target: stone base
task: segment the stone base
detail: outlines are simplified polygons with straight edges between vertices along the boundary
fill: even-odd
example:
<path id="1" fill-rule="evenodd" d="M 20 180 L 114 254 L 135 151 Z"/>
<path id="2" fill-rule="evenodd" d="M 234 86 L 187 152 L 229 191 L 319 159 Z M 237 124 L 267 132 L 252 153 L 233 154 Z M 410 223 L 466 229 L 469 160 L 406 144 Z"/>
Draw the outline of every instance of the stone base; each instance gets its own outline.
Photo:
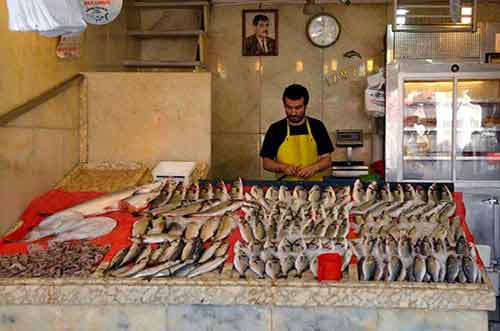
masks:
<path id="1" fill-rule="evenodd" d="M 0 307 L 0 330 L 30 331 L 75 330 L 95 330 L 118 331 L 132 330 L 177 331 L 207 330 L 228 331 L 238 330 L 247 331 L 281 331 L 324 330 L 375 331 L 466 331 L 470 330 L 488 331 L 487 311 L 437 311 L 406 309 L 323 308 L 278 307 L 251 305 L 232 305 L 228 306 L 210 305 L 70 305 L 66 306 L 48 305 L 7 305 Z"/>

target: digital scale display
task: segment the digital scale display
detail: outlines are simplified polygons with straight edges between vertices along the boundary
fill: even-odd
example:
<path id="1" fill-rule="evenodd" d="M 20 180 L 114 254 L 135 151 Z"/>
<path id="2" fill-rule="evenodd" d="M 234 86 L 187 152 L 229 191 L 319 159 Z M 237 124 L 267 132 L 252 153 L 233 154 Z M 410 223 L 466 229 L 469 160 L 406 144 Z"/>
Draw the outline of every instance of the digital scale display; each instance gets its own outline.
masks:
<path id="1" fill-rule="evenodd" d="M 363 135 L 362 130 L 337 130 L 336 133 L 336 145 L 338 146 L 349 147 L 349 146 L 354 147 L 358 147 L 363 146 Z"/>

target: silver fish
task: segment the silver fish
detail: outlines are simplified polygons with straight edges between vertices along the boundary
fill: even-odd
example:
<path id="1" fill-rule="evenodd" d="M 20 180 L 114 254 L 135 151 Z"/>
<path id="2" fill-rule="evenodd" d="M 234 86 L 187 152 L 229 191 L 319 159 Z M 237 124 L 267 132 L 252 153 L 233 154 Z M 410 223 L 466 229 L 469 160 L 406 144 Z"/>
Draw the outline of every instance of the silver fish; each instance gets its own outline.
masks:
<path id="1" fill-rule="evenodd" d="M 318 260 L 317 256 L 314 256 L 311 260 L 310 262 L 309 269 L 314 276 L 315 277 L 317 278 L 318 276 Z"/>
<path id="2" fill-rule="evenodd" d="M 279 192 L 277 188 L 273 186 L 270 186 L 267 190 L 265 194 L 265 199 L 271 201 L 278 201 L 279 197 Z"/>
<path id="3" fill-rule="evenodd" d="M 460 255 L 465 255 L 469 253 L 468 245 L 466 240 L 464 236 L 460 236 L 456 242 L 456 253 Z"/>
<path id="4" fill-rule="evenodd" d="M 139 272 L 145 268 L 149 261 L 149 257 L 146 257 L 136 263 L 126 270 L 127 271 L 112 274 L 113 276 L 118 277 L 129 277 Z"/>
<path id="5" fill-rule="evenodd" d="M 374 278 L 377 266 L 376 260 L 374 256 L 370 255 L 360 260 L 362 280 L 366 281 L 371 280 Z"/>
<path id="6" fill-rule="evenodd" d="M 264 197 L 264 192 L 262 188 L 259 186 L 255 185 L 253 186 L 252 186 L 250 190 L 250 194 L 254 199 L 259 200 L 263 199 Z"/>
<path id="7" fill-rule="evenodd" d="M 351 261 L 352 257 L 354 254 L 352 249 L 350 248 L 348 248 L 345 252 L 343 257 L 343 261 L 342 268 L 341 267 L 342 272 L 345 271 L 348 267 Z"/>
<path id="8" fill-rule="evenodd" d="M 214 257 L 217 250 L 222 244 L 224 242 L 220 241 L 215 241 L 217 242 L 212 243 L 212 245 L 204 251 L 200 258 L 198 262 L 201 263 L 203 263 L 209 260 L 213 257 Z"/>
<path id="9" fill-rule="evenodd" d="M 197 237 L 199 236 L 200 231 L 202 224 L 201 222 L 190 222 L 186 227 L 184 236 L 185 235 L 185 240 L 192 240 Z"/>
<path id="10" fill-rule="evenodd" d="M 219 241 L 224 239 L 228 237 L 231 233 L 235 222 L 234 217 L 230 214 L 225 214 L 221 219 L 215 235 L 213 239 L 216 241 Z"/>
<path id="11" fill-rule="evenodd" d="M 402 262 L 397 255 L 392 255 L 390 258 L 388 265 L 388 271 L 387 280 L 390 281 L 395 281 L 399 279 L 401 275 L 404 270 Z"/>
<path id="12" fill-rule="evenodd" d="M 427 272 L 426 261 L 424 257 L 420 255 L 416 255 L 414 259 L 413 268 L 413 276 L 416 282 L 422 282 Z"/>
<path id="13" fill-rule="evenodd" d="M 211 183 L 206 183 L 205 185 L 200 188 L 200 199 L 205 200 L 210 200 L 214 199 L 215 196 L 213 191 L 213 187 Z"/>
<path id="14" fill-rule="evenodd" d="M 462 260 L 462 268 L 465 274 L 468 283 L 477 283 L 479 280 L 480 273 L 477 265 L 471 256 L 464 256 Z"/>
<path id="15" fill-rule="evenodd" d="M 260 278 L 264 278 L 265 266 L 263 261 L 257 256 L 252 256 L 249 261 L 249 265 L 251 270 Z"/>
<path id="16" fill-rule="evenodd" d="M 273 259 L 268 260 L 265 265 L 265 272 L 271 279 L 276 280 L 278 277 L 280 273 L 280 265 L 279 261 L 275 258 L 271 258 Z"/>
<path id="17" fill-rule="evenodd" d="M 187 241 L 186 244 L 183 249 L 181 256 L 181 260 L 184 261 L 190 259 L 197 261 L 200 256 L 202 248 L 202 244 L 201 240 L 199 238 L 189 241 Z"/>
<path id="18" fill-rule="evenodd" d="M 175 271 L 170 270 L 170 274 L 174 276 L 175 277 L 184 278 L 188 276 L 193 270 L 197 268 L 197 264 L 192 261 L 192 260 L 187 260 L 190 261 L 189 263 L 184 262 L 179 266 L 178 267 L 174 267 Z"/>
<path id="19" fill-rule="evenodd" d="M 200 237 L 204 242 L 209 240 L 213 237 L 214 237 L 217 230 L 219 226 L 220 218 L 212 218 L 208 220 L 202 226 L 200 232 Z"/>
<path id="20" fill-rule="evenodd" d="M 215 252 L 215 257 L 220 257 L 226 255 L 228 251 L 229 247 L 229 243 L 227 242 L 223 242 L 217 249 Z"/>
<path id="21" fill-rule="evenodd" d="M 279 263 L 281 267 L 281 270 L 282 274 L 286 276 L 290 270 L 294 267 L 295 262 L 295 258 L 291 255 L 281 255 L 279 259 Z"/>
<path id="22" fill-rule="evenodd" d="M 238 178 L 238 180 L 233 182 L 231 186 L 231 190 L 230 195 L 233 200 L 243 200 L 244 198 L 243 182 L 241 178 Z"/>
<path id="23" fill-rule="evenodd" d="M 163 254 L 165 250 L 168 246 L 168 243 L 161 244 L 153 250 L 149 263 L 149 265 L 153 265 L 157 264 L 160 258 Z"/>
<path id="24" fill-rule="evenodd" d="M 156 266 L 144 269 L 136 273 L 131 277 L 133 278 L 141 278 L 153 276 L 163 270 L 167 269 L 180 263 L 180 261 L 168 261 L 166 262 Z"/>
<path id="25" fill-rule="evenodd" d="M 127 253 L 123 259 L 118 265 L 119 266 L 123 266 L 132 261 L 140 254 L 143 248 L 143 245 L 140 243 L 134 242 L 130 247 L 130 248 Z"/>
<path id="26" fill-rule="evenodd" d="M 126 255 L 129 249 L 129 247 L 124 247 L 115 254 L 110 262 L 110 263 L 107 268 L 107 270 L 111 270 L 112 269 L 116 266 L 121 265 L 121 263 Z"/>
<path id="27" fill-rule="evenodd" d="M 456 281 L 458 274 L 460 270 L 460 264 L 456 256 L 452 254 L 450 255 L 449 255 L 446 261 L 446 279 L 448 283 L 453 283 Z"/>
<path id="28" fill-rule="evenodd" d="M 252 231 L 253 229 L 253 235 L 256 240 L 262 241 L 265 239 L 266 235 L 264 224 L 259 220 L 257 218 L 253 224 Z"/>
<path id="29" fill-rule="evenodd" d="M 249 265 L 249 260 L 247 256 L 243 254 L 235 254 L 233 264 L 235 268 L 241 276 L 244 276 L 246 270 L 248 269 Z"/>
<path id="30" fill-rule="evenodd" d="M 170 222 L 167 226 L 167 232 L 169 236 L 178 238 L 182 237 L 185 229 L 184 230 L 184 226 L 177 222 L 173 221 L 174 222 Z"/>
<path id="31" fill-rule="evenodd" d="M 135 221 L 132 227 L 132 230 L 131 237 L 139 237 L 145 234 L 150 224 L 152 217 L 148 215 L 144 215 L 146 216 L 142 216 L 139 220 Z"/>
<path id="32" fill-rule="evenodd" d="M 242 207 L 243 205 L 243 201 L 238 201 L 226 200 L 206 210 L 199 212 L 187 215 L 188 216 L 211 217 L 224 215 L 224 214 L 232 212 Z"/>
<path id="33" fill-rule="evenodd" d="M 227 256 L 222 256 L 224 257 L 219 257 L 214 259 L 214 260 L 207 262 L 204 263 L 199 266 L 190 273 L 188 274 L 187 278 L 192 278 L 212 271 L 216 269 L 224 263 L 227 258 Z"/>
<path id="34" fill-rule="evenodd" d="M 222 201 L 226 201 L 231 200 L 231 196 L 230 196 L 224 181 L 220 180 L 219 184 L 215 187 L 215 199 L 221 200 Z"/>
<path id="35" fill-rule="evenodd" d="M 163 263 L 163 262 L 176 260 L 180 257 L 184 247 L 184 241 L 182 240 L 177 240 L 170 242 L 164 251 L 159 259 L 159 263 Z"/>
<path id="36" fill-rule="evenodd" d="M 179 236 L 175 236 L 165 233 L 159 233 L 161 234 L 157 234 L 145 235 L 140 238 L 143 243 L 151 244 L 154 243 L 161 243 L 173 241 L 179 239 Z"/>
<path id="37" fill-rule="evenodd" d="M 241 236 L 245 242 L 249 243 L 254 241 L 253 233 L 249 224 L 246 220 L 242 219 L 241 218 L 238 225 Z"/>
<path id="38" fill-rule="evenodd" d="M 441 264 L 437 258 L 432 255 L 427 257 L 426 262 L 426 267 L 428 273 L 429 273 L 432 282 L 439 282 L 440 280 L 441 268 Z"/>
<path id="39" fill-rule="evenodd" d="M 306 257 L 304 253 L 300 253 L 295 260 L 294 266 L 297 272 L 297 275 L 300 277 L 304 271 L 308 268 L 309 264 L 308 258 Z"/>

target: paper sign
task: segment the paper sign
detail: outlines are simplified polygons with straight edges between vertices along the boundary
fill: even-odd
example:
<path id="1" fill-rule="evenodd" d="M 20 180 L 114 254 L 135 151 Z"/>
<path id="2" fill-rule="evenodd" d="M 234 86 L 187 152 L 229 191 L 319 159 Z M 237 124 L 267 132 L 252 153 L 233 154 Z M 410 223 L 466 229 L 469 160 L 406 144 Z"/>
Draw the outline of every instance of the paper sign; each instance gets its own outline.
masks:
<path id="1" fill-rule="evenodd" d="M 97 25 L 102 25 L 107 24 L 111 22 L 117 17 L 118 17 L 121 11 L 123 3 L 123 0 L 80 0 L 83 8 L 83 18 L 87 23 Z"/>
<path id="2" fill-rule="evenodd" d="M 63 59 L 73 59 L 80 58 L 81 43 L 80 34 L 67 34 L 61 36 L 58 45 L 56 49 L 56 57 Z"/>

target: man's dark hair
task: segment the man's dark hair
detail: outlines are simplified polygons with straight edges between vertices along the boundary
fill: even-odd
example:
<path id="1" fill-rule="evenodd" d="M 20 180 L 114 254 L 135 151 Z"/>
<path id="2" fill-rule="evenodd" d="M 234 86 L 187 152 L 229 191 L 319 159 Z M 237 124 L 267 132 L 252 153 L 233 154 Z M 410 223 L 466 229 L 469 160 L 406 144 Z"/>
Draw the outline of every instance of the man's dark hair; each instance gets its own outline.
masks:
<path id="1" fill-rule="evenodd" d="M 304 106 L 307 106 L 309 101 L 309 95 L 308 91 L 304 86 L 297 84 L 292 84 L 287 87 L 284 91 L 282 99 L 284 104 L 285 102 L 285 97 L 292 100 L 298 100 L 303 97 L 304 99 Z"/>
<path id="2" fill-rule="evenodd" d="M 260 14 L 256 15 L 253 19 L 253 25 L 256 26 L 258 25 L 259 21 L 269 21 L 269 19 L 266 15 Z"/>

